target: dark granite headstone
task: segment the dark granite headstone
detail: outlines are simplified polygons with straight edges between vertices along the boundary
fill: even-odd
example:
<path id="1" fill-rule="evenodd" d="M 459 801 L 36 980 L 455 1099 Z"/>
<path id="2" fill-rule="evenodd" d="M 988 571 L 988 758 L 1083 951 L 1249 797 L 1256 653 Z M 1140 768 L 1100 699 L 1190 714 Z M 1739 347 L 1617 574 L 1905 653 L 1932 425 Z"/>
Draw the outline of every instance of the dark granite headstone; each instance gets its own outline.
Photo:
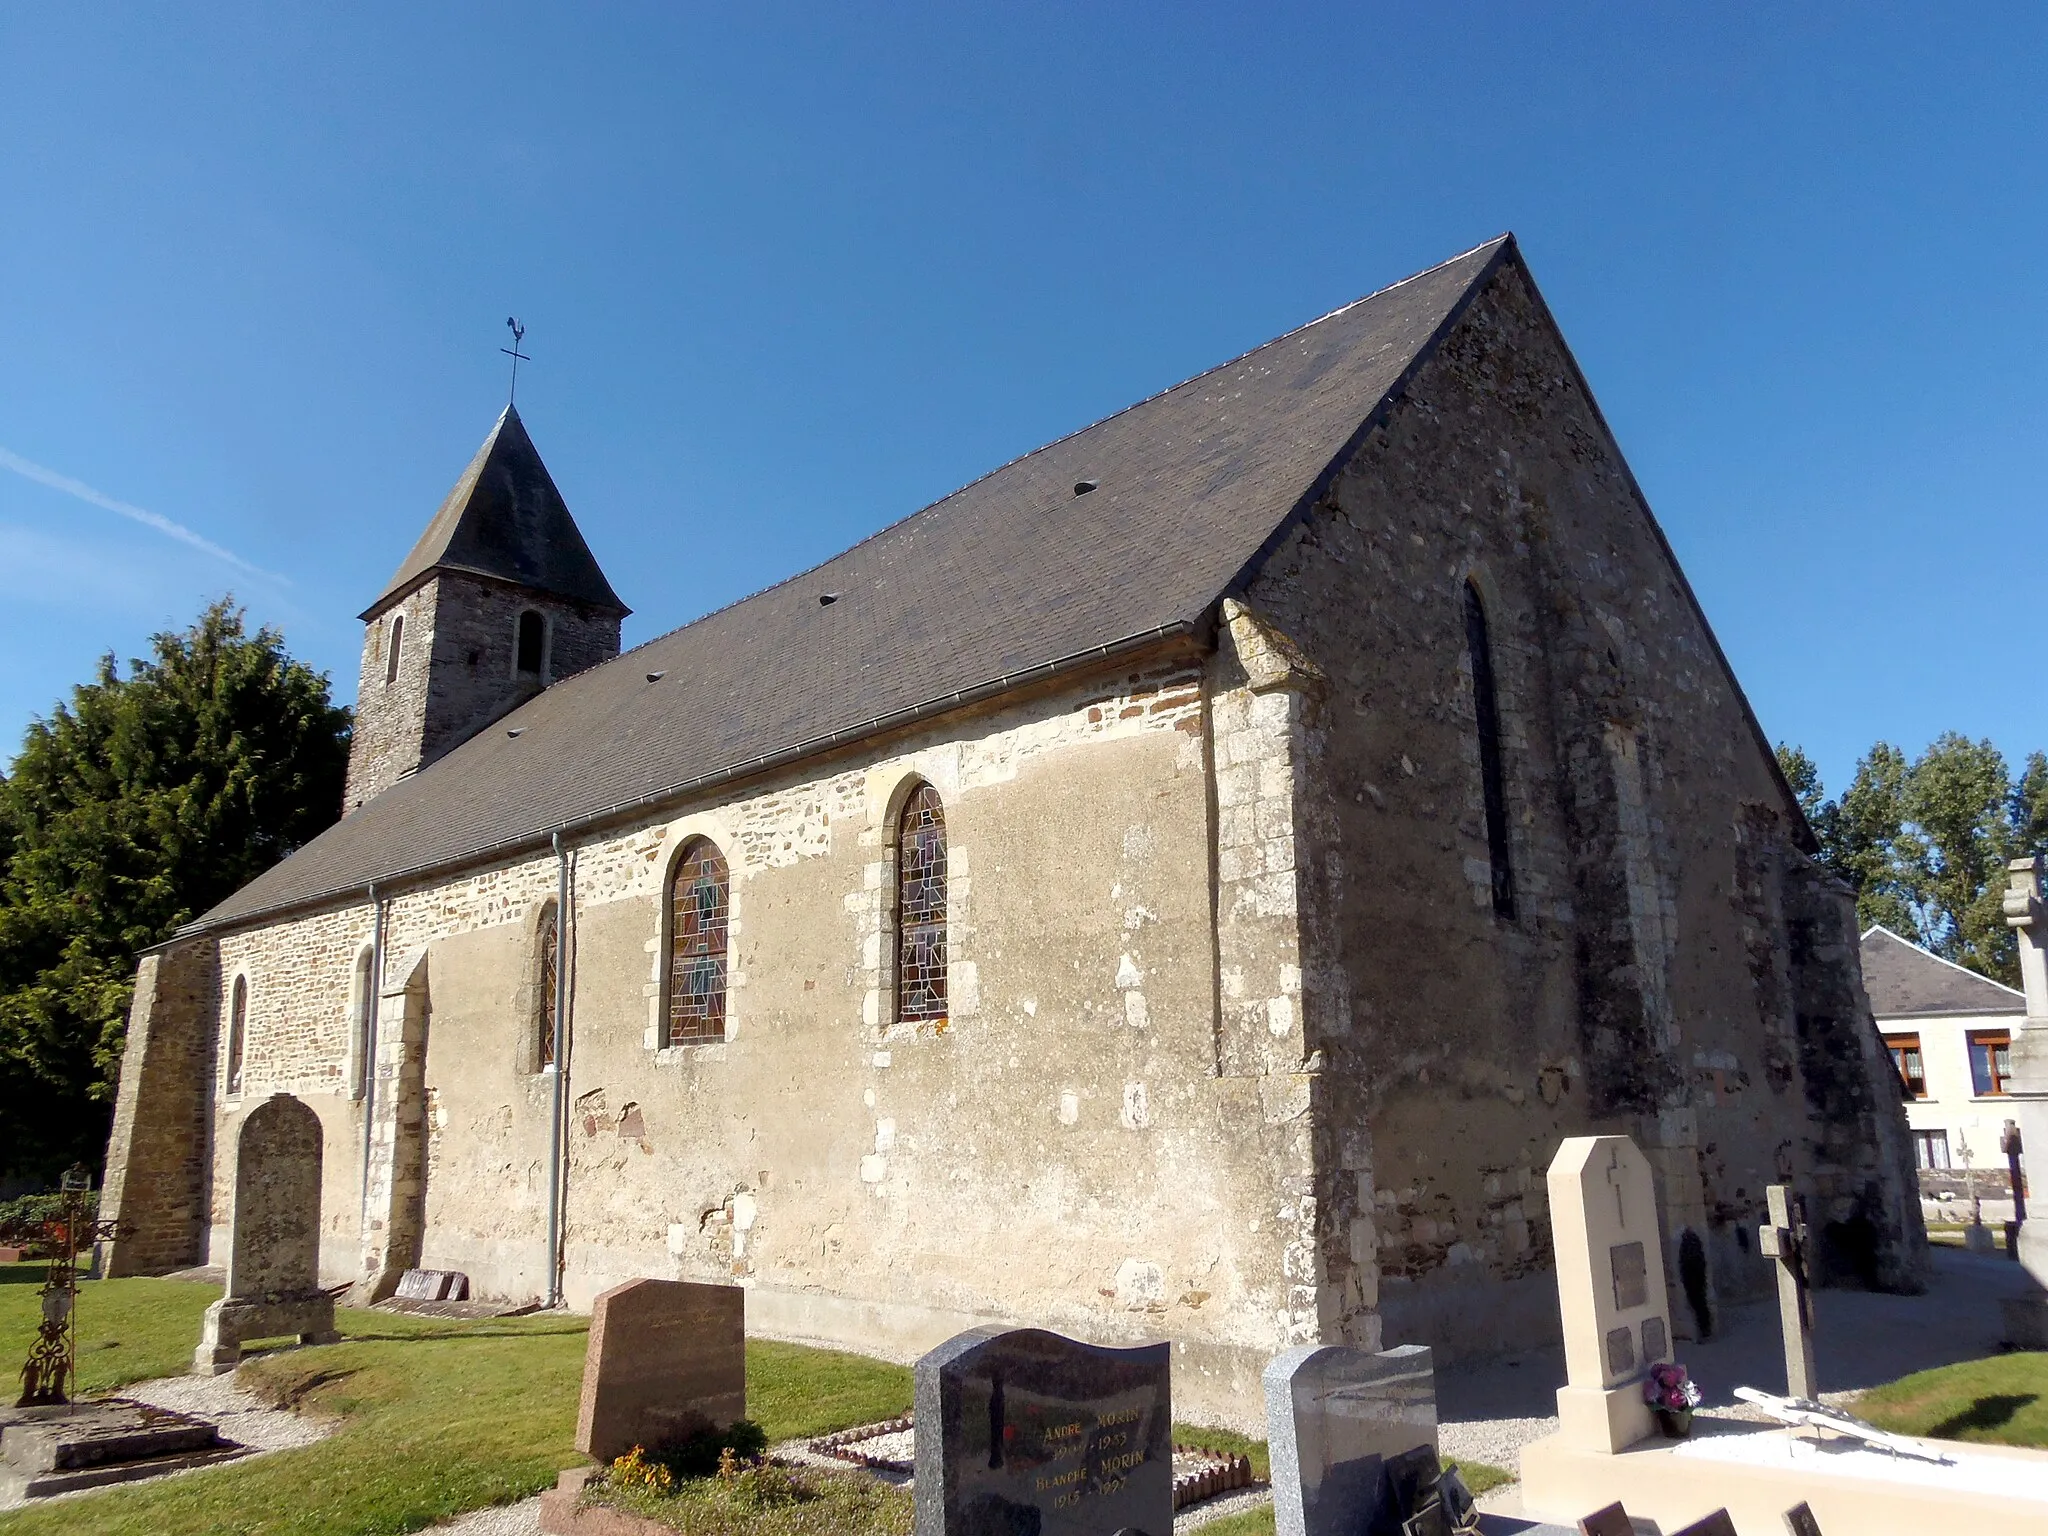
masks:
<path id="1" fill-rule="evenodd" d="M 1120 1349 L 1087 1345 L 1047 1331 L 991 1326 L 964 1332 L 921 1358 L 916 1367 L 915 1532 L 924 1536 L 1172 1536 L 1173 1510 L 1169 1344 Z"/>
<path id="2" fill-rule="evenodd" d="M 1263 1371 L 1276 1529 L 1281 1536 L 1398 1536 L 1402 1520 L 1414 1513 L 1436 1476 L 1436 1420 L 1432 1355 L 1428 1347 L 1411 1345 L 1376 1354 L 1337 1346 L 1300 1346 L 1275 1357 Z"/>

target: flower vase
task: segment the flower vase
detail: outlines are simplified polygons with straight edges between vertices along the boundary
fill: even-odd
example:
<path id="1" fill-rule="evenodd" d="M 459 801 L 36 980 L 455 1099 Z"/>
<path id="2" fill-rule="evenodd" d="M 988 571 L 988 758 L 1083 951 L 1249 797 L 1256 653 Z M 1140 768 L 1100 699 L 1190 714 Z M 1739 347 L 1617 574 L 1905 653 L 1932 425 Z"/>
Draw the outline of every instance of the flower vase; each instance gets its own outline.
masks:
<path id="1" fill-rule="evenodd" d="M 1693 1415 L 1693 1409 L 1659 1409 L 1654 1410 L 1662 1434 L 1667 1438 L 1678 1440 L 1689 1437 Z"/>

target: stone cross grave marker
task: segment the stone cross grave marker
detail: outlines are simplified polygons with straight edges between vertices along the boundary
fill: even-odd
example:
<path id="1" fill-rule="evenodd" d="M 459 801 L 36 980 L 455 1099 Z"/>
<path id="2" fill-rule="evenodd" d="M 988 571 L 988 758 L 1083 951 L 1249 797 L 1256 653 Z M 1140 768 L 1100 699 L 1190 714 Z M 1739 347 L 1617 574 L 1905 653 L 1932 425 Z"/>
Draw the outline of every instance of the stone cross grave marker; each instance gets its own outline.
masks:
<path id="1" fill-rule="evenodd" d="M 915 1370 L 915 1533 L 927 1536 L 1172 1536 L 1173 1504 L 1169 1344 L 1162 1343 L 1122 1349 L 1091 1346 L 1050 1332 L 990 1325 L 958 1335 L 920 1359 Z"/>
<path id="2" fill-rule="evenodd" d="M 1813 1323 L 1807 1262 L 1809 1235 L 1803 1198 L 1794 1195 L 1786 1185 L 1773 1185 L 1766 1188 L 1770 1222 L 1759 1229 L 1760 1253 L 1775 1260 L 1789 1398 L 1818 1401 L 1812 1334 Z"/>
<path id="3" fill-rule="evenodd" d="M 576 1435 L 577 1449 L 605 1464 L 637 1446 L 652 1449 L 708 1429 L 724 1429 L 746 1414 L 744 1290 L 737 1286 L 642 1279 L 616 1286 L 596 1297 L 588 1339 Z"/>
<path id="4" fill-rule="evenodd" d="M 318 1284 L 323 1141 L 321 1123 L 312 1108 L 290 1095 L 278 1092 L 250 1111 L 238 1128 L 226 1295 L 207 1309 L 194 1362 L 196 1374 L 219 1374 L 235 1369 L 245 1340 L 294 1335 L 304 1344 L 336 1343 L 333 1301 Z"/>
<path id="5" fill-rule="evenodd" d="M 1346 1536 L 1400 1530 L 1399 1510 L 1414 1504 L 1412 1487 L 1418 1474 L 1434 1478 L 1437 1466 L 1437 1426 L 1431 1350 L 1410 1344 L 1376 1354 L 1337 1346 L 1303 1346 L 1276 1355 L 1263 1373 L 1277 1536 Z"/>
<path id="6" fill-rule="evenodd" d="M 1547 1173 L 1568 1381 L 1557 1393 L 1561 1434 L 1577 1447 L 1600 1452 L 1615 1452 L 1653 1433 L 1655 1425 L 1640 1386 L 1650 1364 L 1670 1358 L 1671 1332 L 1653 1174 L 1647 1159 L 1627 1136 L 1572 1137 L 1563 1142 Z"/>

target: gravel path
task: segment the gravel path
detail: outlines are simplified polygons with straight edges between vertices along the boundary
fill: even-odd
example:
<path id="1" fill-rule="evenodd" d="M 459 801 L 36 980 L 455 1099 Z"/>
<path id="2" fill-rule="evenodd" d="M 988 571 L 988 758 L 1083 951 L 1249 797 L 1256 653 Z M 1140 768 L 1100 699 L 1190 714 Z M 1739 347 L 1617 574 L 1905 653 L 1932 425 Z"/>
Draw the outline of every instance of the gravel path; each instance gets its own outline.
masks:
<path id="1" fill-rule="evenodd" d="M 180 1376 L 137 1383 L 122 1389 L 115 1395 L 154 1406 L 214 1420 L 224 1438 L 266 1452 L 313 1444 L 331 1434 L 333 1428 L 319 1419 L 269 1407 L 237 1384 L 231 1373 L 218 1376 Z"/>
<path id="2" fill-rule="evenodd" d="M 464 1536 L 540 1536 L 540 1498 L 536 1496 L 515 1504 L 476 1511 L 430 1529 L 436 1532 Z"/>

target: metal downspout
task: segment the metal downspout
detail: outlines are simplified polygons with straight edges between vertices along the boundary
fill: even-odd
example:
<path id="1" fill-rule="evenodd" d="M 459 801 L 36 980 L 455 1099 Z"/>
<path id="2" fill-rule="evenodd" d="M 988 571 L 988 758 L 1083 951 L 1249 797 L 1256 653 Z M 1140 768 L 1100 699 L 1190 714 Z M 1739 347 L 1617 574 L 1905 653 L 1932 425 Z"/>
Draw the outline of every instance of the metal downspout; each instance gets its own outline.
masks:
<path id="1" fill-rule="evenodd" d="M 547 1306 L 562 1304 L 562 1259 L 563 1151 L 568 1065 L 567 1051 L 568 941 L 569 890 L 567 857 L 560 830 L 551 835 L 558 866 L 558 880 L 555 925 L 555 977 L 553 1062 L 554 1074 L 547 1217 Z"/>
<path id="2" fill-rule="evenodd" d="M 363 1144 L 359 1222 L 367 1232 L 371 1161 L 374 1142 L 374 1116 L 378 1028 L 385 959 L 385 906 L 373 882 L 367 890 L 373 909 L 372 967 L 366 988 L 363 1075 Z"/>

